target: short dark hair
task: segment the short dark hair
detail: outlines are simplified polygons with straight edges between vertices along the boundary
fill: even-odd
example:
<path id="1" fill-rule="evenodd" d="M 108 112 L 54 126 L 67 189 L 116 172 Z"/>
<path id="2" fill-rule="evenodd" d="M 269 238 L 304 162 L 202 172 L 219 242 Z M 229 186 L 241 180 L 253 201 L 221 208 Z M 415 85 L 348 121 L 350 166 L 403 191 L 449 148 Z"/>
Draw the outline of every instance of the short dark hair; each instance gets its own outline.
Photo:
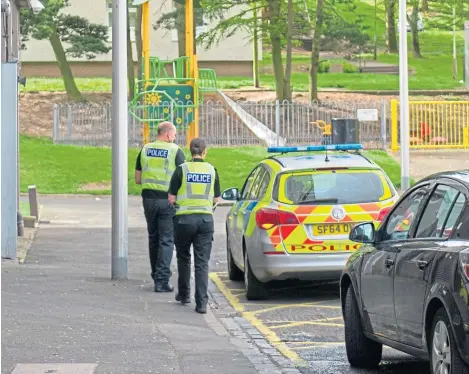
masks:
<path id="1" fill-rule="evenodd" d="M 206 149 L 207 148 L 206 143 L 202 138 L 194 138 L 190 143 L 190 151 L 192 156 L 199 155 L 201 156 Z"/>

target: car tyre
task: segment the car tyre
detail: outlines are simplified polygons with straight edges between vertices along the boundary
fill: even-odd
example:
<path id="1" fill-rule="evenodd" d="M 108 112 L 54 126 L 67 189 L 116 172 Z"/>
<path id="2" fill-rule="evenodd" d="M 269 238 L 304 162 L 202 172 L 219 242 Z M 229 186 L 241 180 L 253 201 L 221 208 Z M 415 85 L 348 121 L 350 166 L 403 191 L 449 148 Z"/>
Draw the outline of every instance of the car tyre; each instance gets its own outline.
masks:
<path id="1" fill-rule="evenodd" d="M 431 364 L 431 373 L 433 374 L 438 372 L 447 372 L 450 374 L 469 374 L 469 367 L 462 359 L 459 353 L 452 329 L 451 329 L 448 316 L 444 308 L 442 306 L 436 313 L 433 319 L 429 343 L 429 348 Z M 445 366 L 449 370 L 445 371 Z"/>
<path id="2" fill-rule="evenodd" d="M 344 311 L 345 341 L 347 357 L 349 362 L 352 366 L 363 368 L 372 368 L 378 366 L 382 357 L 382 344 L 370 339 L 365 336 L 356 298 L 352 285 L 347 288 Z"/>
<path id="3" fill-rule="evenodd" d="M 244 258 L 245 260 L 244 276 L 246 296 L 247 300 L 262 300 L 268 298 L 268 293 L 265 285 L 256 278 L 251 269 L 247 252 L 246 250 Z"/>
<path id="4" fill-rule="evenodd" d="M 238 267 L 235 263 L 231 252 L 231 244 L 227 233 L 226 243 L 227 253 L 227 261 L 228 275 L 230 280 L 235 281 L 241 281 L 245 278 L 243 273 Z"/>

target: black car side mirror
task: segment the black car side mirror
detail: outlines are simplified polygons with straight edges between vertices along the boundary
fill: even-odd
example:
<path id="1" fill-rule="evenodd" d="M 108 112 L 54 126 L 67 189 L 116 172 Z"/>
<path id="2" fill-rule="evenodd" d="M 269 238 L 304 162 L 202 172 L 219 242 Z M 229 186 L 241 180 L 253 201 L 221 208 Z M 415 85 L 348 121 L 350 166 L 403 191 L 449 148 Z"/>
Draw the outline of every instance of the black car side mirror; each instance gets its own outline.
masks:
<path id="1" fill-rule="evenodd" d="M 373 222 L 367 222 L 363 223 L 357 225 L 353 227 L 349 235 L 349 238 L 351 241 L 370 244 L 375 242 L 376 235 L 376 231 Z"/>
<path id="2" fill-rule="evenodd" d="M 239 192 L 237 188 L 231 188 L 224 190 L 222 194 L 222 199 L 225 200 L 231 201 L 235 201 L 239 200 Z"/>

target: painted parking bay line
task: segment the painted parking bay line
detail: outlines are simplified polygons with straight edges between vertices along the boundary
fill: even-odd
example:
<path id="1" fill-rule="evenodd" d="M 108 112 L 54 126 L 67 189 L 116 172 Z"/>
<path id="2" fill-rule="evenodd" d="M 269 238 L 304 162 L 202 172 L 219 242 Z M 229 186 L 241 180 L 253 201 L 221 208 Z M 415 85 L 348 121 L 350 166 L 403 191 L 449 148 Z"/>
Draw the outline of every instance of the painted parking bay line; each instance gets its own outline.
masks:
<path id="1" fill-rule="evenodd" d="M 282 354 L 293 362 L 297 366 L 307 366 L 307 363 L 295 352 L 286 346 L 286 344 L 282 342 L 276 334 L 259 319 L 256 316 L 253 312 L 246 311 L 244 306 L 237 297 L 232 294 L 230 290 L 223 282 L 218 274 L 210 273 L 210 278 L 216 285 L 237 312 L 241 313 L 242 317 L 246 319 L 253 326 L 258 329 L 261 334 L 265 336 L 266 340 Z"/>
<path id="2" fill-rule="evenodd" d="M 342 327 L 343 325 L 334 322 L 341 319 L 341 317 L 331 316 L 326 316 L 331 312 L 342 309 L 340 306 L 328 305 L 321 305 L 320 302 L 325 302 L 329 304 L 330 300 L 323 300 L 304 302 L 295 301 L 288 303 L 261 303 L 244 300 L 243 295 L 245 291 L 241 292 L 239 285 L 230 283 L 226 273 L 221 273 L 215 274 L 211 273 L 210 278 L 215 284 L 234 309 L 238 312 L 264 335 L 267 341 L 282 354 L 291 360 L 298 366 L 305 366 L 305 361 L 296 351 L 306 350 L 306 348 L 302 349 L 295 345 L 299 343 L 296 336 L 288 336 L 289 327 L 293 328 L 307 324 L 332 328 Z M 320 311 L 316 318 L 305 320 L 306 316 L 298 320 L 286 318 L 285 317 L 272 319 L 268 317 L 269 313 L 278 311 L 289 314 L 289 309 L 298 310 L 304 310 L 307 315 L 312 315 L 308 309 Z M 312 341 L 312 339 L 306 339 L 309 350 L 314 347 L 321 348 L 344 345 L 343 341 L 336 341 L 328 342 L 319 337 L 319 341 Z M 273 330 L 281 324 L 285 325 L 283 330 Z"/>

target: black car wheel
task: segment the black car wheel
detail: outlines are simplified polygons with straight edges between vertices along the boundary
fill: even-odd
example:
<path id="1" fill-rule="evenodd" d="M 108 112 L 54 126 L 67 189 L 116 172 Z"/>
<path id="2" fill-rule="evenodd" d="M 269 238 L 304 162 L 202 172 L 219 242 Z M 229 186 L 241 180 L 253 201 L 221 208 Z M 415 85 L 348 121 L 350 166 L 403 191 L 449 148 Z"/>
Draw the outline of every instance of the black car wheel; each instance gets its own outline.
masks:
<path id="1" fill-rule="evenodd" d="M 238 268 L 233 259 L 233 257 L 231 251 L 231 244 L 229 239 L 228 232 L 227 233 L 226 239 L 227 257 L 227 264 L 229 279 L 233 281 L 242 281 L 244 276 L 243 272 Z"/>
<path id="2" fill-rule="evenodd" d="M 253 273 L 251 269 L 248 257 L 247 250 L 245 253 L 245 261 L 244 276 L 246 296 L 247 300 L 260 300 L 268 298 L 268 292 L 264 284 L 257 279 Z"/>
<path id="3" fill-rule="evenodd" d="M 433 320 L 431 334 L 429 344 L 429 349 L 431 353 L 431 366 L 432 374 L 448 373 L 449 374 L 469 374 L 469 366 L 464 362 L 459 354 L 447 314 L 444 308 L 440 308 L 435 315 Z"/>
<path id="4" fill-rule="evenodd" d="M 352 286 L 348 286 L 346 295 L 344 313 L 345 337 L 346 351 L 348 360 L 351 365 L 356 367 L 367 368 L 375 367 L 380 363 L 382 356 L 382 344 L 368 338 L 364 335 L 363 328 L 358 308 L 357 301 Z"/>

